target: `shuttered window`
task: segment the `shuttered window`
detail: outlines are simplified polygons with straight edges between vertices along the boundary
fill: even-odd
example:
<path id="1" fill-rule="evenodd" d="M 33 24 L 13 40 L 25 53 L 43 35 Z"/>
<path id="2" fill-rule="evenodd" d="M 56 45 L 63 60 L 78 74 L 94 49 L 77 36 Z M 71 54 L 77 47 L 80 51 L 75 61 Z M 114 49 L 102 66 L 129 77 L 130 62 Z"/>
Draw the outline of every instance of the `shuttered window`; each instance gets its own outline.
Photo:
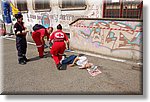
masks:
<path id="1" fill-rule="evenodd" d="M 103 11 L 103 17 L 106 18 L 131 18 L 142 19 L 142 13 L 143 9 L 142 11 L 143 7 L 143 1 L 141 0 L 104 0 Z"/>
<path id="2" fill-rule="evenodd" d="M 17 0 L 16 4 L 17 2 L 16 6 L 17 4 L 17 8 L 21 11 L 28 11 L 27 6 L 27 0 Z"/>
<path id="3" fill-rule="evenodd" d="M 86 4 L 85 0 L 63 0 L 59 2 L 60 6 L 62 9 L 63 10 L 82 10 L 86 9 Z"/>
<path id="4" fill-rule="evenodd" d="M 33 0 L 33 2 L 34 6 L 33 4 L 34 10 L 39 11 L 43 11 L 47 10 L 50 11 L 51 10 L 50 5 L 50 1 L 48 0 Z"/>

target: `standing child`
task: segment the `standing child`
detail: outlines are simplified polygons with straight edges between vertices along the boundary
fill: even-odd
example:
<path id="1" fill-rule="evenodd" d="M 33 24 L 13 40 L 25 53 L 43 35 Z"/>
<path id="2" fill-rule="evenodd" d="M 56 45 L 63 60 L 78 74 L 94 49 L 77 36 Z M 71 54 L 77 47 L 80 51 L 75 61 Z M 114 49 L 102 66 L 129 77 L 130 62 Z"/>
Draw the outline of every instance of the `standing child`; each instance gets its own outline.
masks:
<path id="1" fill-rule="evenodd" d="M 26 36 L 28 31 L 27 30 L 24 26 L 23 17 L 23 15 L 21 14 L 16 14 L 15 17 L 17 20 L 17 21 L 14 26 L 14 30 L 16 37 L 16 46 L 18 53 L 18 58 L 19 64 L 23 65 L 27 63 L 26 62 L 29 60 L 26 58 L 27 45 Z"/>

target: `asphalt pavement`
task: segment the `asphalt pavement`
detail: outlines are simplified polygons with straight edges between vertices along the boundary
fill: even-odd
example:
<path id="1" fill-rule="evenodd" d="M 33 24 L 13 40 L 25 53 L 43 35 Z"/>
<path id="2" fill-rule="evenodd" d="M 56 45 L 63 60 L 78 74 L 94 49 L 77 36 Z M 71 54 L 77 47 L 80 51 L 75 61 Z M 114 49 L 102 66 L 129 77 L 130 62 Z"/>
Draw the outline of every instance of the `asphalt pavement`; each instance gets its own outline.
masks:
<path id="1" fill-rule="evenodd" d="M 3 85 L 3 92 L 2 94 L 34 94 L 63 94 L 67 95 L 78 94 L 82 95 L 82 94 L 86 95 L 90 94 L 109 95 L 115 95 L 113 94 L 120 95 L 142 95 L 143 93 L 143 73 L 142 66 L 135 66 L 134 64 L 130 63 L 126 63 L 114 61 L 97 57 L 90 56 L 85 54 L 89 60 L 91 62 L 99 66 L 98 69 L 103 72 L 102 73 L 96 76 L 92 76 L 84 69 L 79 69 L 78 66 L 71 67 L 67 67 L 67 69 L 65 70 L 57 70 L 57 69 L 54 62 L 49 53 L 49 48 L 45 49 L 46 53 L 48 51 L 47 58 L 42 58 L 41 60 L 38 56 L 38 53 L 35 45 L 33 44 L 28 44 L 27 55 L 28 59 L 30 59 L 30 60 L 26 65 L 22 65 L 18 64 L 17 57 L 17 53 L 16 49 L 15 40 L 11 40 L 3 38 L 0 38 L 3 42 Z M 79 53 L 71 52 L 65 52 L 66 55 L 78 54 Z"/>

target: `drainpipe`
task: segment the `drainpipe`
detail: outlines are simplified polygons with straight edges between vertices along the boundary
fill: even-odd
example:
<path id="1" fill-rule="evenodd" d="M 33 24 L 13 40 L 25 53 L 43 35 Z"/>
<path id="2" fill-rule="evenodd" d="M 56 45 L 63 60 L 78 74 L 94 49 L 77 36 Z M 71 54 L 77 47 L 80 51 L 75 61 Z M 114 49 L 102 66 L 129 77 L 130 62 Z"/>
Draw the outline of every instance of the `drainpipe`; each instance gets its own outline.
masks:
<path id="1" fill-rule="evenodd" d="M 120 2 L 120 15 L 119 15 L 121 19 L 123 16 L 123 1 L 122 0 L 118 1 Z"/>
<path id="2" fill-rule="evenodd" d="M 107 1 L 103 0 L 103 12 L 102 16 L 104 19 L 105 15 L 105 12 L 106 6 L 105 2 Z"/>

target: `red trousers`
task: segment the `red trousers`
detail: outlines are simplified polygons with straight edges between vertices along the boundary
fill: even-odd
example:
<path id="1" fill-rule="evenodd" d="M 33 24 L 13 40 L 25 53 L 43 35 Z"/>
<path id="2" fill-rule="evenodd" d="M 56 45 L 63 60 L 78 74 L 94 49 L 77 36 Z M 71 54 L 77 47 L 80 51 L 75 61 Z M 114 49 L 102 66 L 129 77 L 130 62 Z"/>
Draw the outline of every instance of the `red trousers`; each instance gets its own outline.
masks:
<path id="1" fill-rule="evenodd" d="M 41 57 L 42 59 L 44 52 L 44 45 L 41 45 L 41 47 L 37 47 L 39 53 L 39 57 Z"/>
<path id="2" fill-rule="evenodd" d="M 62 59 L 62 55 L 58 55 L 60 54 L 63 54 L 66 48 L 66 46 L 64 42 L 55 42 L 52 47 L 50 53 L 52 54 L 53 60 L 54 60 L 56 65 L 59 64 L 61 59 Z"/>
<path id="3" fill-rule="evenodd" d="M 44 51 L 44 45 L 42 44 L 40 36 L 38 35 L 34 32 L 32 33 L 32 37 L 34 41 L 35 42 L 39 53 L 39 57 L 43 57 Z"/>

